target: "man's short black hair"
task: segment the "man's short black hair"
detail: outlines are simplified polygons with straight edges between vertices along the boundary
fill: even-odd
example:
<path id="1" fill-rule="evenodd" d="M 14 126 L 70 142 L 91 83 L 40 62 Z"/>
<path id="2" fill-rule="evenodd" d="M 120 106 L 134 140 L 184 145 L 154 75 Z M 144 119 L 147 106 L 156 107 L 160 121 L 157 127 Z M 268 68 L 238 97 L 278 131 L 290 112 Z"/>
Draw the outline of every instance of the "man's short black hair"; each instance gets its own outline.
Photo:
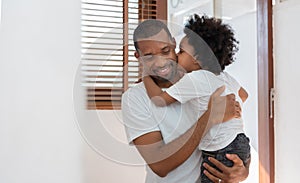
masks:
<path id="1" fill-rule="evenodd" d="M 133 39 L 135 48 L 138 52 L 138 40 L 148 38 L 157 34 L 162 30 L 165 30 L 171 41 L 172 37 L 172 36 L 166 24 L 163 22 L 159 20 L 152 19 L 148 19 L 139 24 L 135 30 L 134 29 Z"/>

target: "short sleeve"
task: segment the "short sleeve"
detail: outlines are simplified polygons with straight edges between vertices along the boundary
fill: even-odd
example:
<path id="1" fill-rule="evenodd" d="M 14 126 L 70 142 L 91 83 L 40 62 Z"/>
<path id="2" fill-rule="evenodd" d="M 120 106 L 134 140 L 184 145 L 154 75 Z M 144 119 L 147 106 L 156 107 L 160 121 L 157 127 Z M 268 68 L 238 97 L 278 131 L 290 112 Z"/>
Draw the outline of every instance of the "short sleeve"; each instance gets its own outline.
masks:
<path id="1" fill-rule="evenodd" d="M 160 130 L 156 121 L 152 116 L 151 111 L 148 107 L 149 103 L 147 103 L 142 93 L 140 92 L 135 91 L 137 90 L 130 89 L 122 95 L 122 108 L 123 124 L 124 124 L 127 137 L 129 143 L 132 144 L 132 141 L 138 137 L 144 135 L 144 134 L 156 131 L 160 131 Z"/>
<path id="2" fill-rule="evenodd" d="M 207 72 L 200 70 L 198 71 L 194 71 L 190 73 L 184 75 L 179 81 L 165 91 L 169 94 L 169 95 L 181 103 L 185 103 L 188 101 L 199 97 L 203 97 L 211 94 L 212 90 L 212 89 L 209 84 L 211 80 L 210 78 L 215 76 Z"/>
<path id="3" fill-rule="evenodd" d="M 233 88 L 234 91 L 238 91 L 241 87 L 240 83 L 233 77 L 229 74 L 230 73 L 225 72 L 224 73 L 228 79 L 229 82 Z"/>

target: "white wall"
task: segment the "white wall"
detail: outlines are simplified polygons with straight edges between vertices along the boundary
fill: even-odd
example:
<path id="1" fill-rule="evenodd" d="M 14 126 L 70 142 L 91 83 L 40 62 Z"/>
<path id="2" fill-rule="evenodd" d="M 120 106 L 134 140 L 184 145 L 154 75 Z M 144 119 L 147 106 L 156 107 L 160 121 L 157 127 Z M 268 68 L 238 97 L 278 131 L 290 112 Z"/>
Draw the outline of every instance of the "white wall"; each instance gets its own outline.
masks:
<path id="1" fill-rule="evenodd" d="M 243 106 L 243 117 L 245 125 L 245 129 L 246 133 L 250 138 L 250 140 L 252 147 L 251 151 L 252 157 L 249 176 L 245 182 L 254 183 L 259 182 L 258 179 L 258 130 L 257 89 L 257 39 L 256 12 L 251 12 L 227 21 L 231 26 L 235 32 L 236 39 L 239 41 L 239 50 L 236 56 L 236 61 L 225 70 L 234 76 L 247 91 L 249 96 L 247 100 Z"/>
<path id="2" fill-rule="evenodd" d="M 231 26 L 235 32 L 236 39 L 239 41 L 239 50 L 236 56 L 236 61 L 231 65 L 226 68 L 226 71 L 233 75 L 247 91 L 249 95 L 247 100 L 244 105 L 243 114 L 245 125 L 246 132 L 251 138 L 251 143 L 255 150 L 258 151 L 258 122 L 257 99 L 257 44 L 256 37 L 257 39 L 256 26 L 256 12 L 252 12 L 239 17 L 234 18 L 228 22 Z M 244 23 L 247 22 L 247 24 Z"/>
<path id="3" fill-rule="evenodd" d="M 78 69 L 74 85 L 74 91 L 73 95 L 74 101 L 74 110 L 76 117 L 76 122 L 80 131 L 81 135 L 85 142 L 85 146 L 82 150 L 82 158 L 81 162 L 82 170 L 82 183 L 97 183 L 102 182 L 117 183 L 122 182 L 139 183 L 144 182 L 145 176 L 145 171 L 144 167 L 145 163 L 134 146 L 129 146 L 126 137 L 122 120 L 121 110 L 85 110 L 85 90 L 80 84 L 82 79 L 79 68 Z"/>
<path id="4" fill-rule="evenodd" d="M 275 177 L 276 183 L 299 182 L 298 169 L 299 171 L 300 158 L 297 153 L 300 151 L 299 138 L 299 131 L 300 127 L 299 118 L 299 106 L 300 100 L 297 92 L 300 90 L 299 82 L 300 74 L 299 70 L 300 66 L 299 57 L 300 43 L 300 26 L 299 22 L 300 14 L 300 2 L 297 0 L 289 0 L 277 5 L 274 9 L 274 32 L 275 82 L 276 97 L 275 100 L 275 155 L 276 162 L 275 167 Z"/>
<path id="5" fill-rule="evenodd" d="M 53 1 L 33 0 L 22 1 L 18 0 L 2 0 L 2 17 L 0 39 L 0 81 L 1 85 L 0 98 L 0 181 L 4 183 L 36 183 L 40 182 L 49 183 L 55 182 L 60 183 L 81 183 L 80 149 L 83 142 L 74 122 L 72 102 L 72 93 L 73 77 L 80 59 L 79 32 L 80 25 L 79 18 L 79 2 L 70 0 L 65 1 L 51 0 Z"/>
<path id="6" fill-rule="evenodd" d="M 0 81 L 1 85 L 0 96 L 0 182 L 7 183 L 75 183 L 124 182 L 139 183 L 143 181 L 145 175 L 143 166 L 127 165 L 123 162 L 135 162 L 137 152 L 133 147 L 126 150 L 122 149 L 126 139 L 122 128 L 109 125 L 120 122 L 113 111 L 104 111 L 106 114 L 94 117 L 95 112 L 83 110 L 84 93 L 80 85 L 80 72 L 77 70 L 80 66 L 80 1 L 66 0 L 62 1 L 56 0 L 2 0 L 2 18 L 0 38 Z M 113 154 L 121 156 L 121 161 L 107 159 L 106 154 L 98 153 L 107 148 Z M 120 135 L 123 140 L 117 148 L 109 142 L 117 139 L 115 135 Z M 104 128 L 95 128 L 92 124 L 96 125 L 102 121 L 107 124 Z M 107 128 L 112 131 L 109 135 L 103 136 Z M 139 158 L 137 164 L 144 164 Z M 73 101 L 73 94 L 77 100 Z M 90 135 L 86 139 L 86 134 Z"/>

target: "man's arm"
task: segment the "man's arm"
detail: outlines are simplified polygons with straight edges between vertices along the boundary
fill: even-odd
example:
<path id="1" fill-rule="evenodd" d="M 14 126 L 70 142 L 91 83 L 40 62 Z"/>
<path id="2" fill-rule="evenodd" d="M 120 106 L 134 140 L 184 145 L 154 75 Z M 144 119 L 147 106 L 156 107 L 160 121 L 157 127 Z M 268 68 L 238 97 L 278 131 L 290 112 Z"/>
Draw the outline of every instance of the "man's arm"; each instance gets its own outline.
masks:
<path id="1" fill-rule="evenodd" d="M 160 132 L 152 132 L 139 137 L 133 141 L 140 153 L 143 157 L 149 166 L 152 170 L 154 172 L 161 177 L 165 177 L 168 173 L 176 168 L 188 159 L 189 157 L 194 151 L 198 145 L 205 130 L 207 124 L 208 118 L 208 114 L 204 114 L 202 118 L 200 118 L 198 123 L 194 125 L 194 126 L 181 136 L 175 140 L 167 144 L 162 141 L 162 137 Z"/>
<path id="2" fill-rule="evenodd" d="M 138 150 L 145 160 L 151 169 L 158 175 L 162 177 L 166 176 L 169 172 L 173 170 L 186 161 L 198 146 L 202 137 L 208 129 L 219 121 L 226 121 L 232 118 L 240 115 L 240 108 L 235 105 L 236 104 L 234 95 L 220 96 L 223 92 L 225 88 L 223 87 L 218 89 L 211 97 L 207 111 L 199 118 L 198 122 L 185 133 L 181 136 L 170 143 L 166 144 L 162 141 L 162 137 L 160 131 L 152 132 L 148 133 L 137 138 L 133 141 L 136 146 Z"/>

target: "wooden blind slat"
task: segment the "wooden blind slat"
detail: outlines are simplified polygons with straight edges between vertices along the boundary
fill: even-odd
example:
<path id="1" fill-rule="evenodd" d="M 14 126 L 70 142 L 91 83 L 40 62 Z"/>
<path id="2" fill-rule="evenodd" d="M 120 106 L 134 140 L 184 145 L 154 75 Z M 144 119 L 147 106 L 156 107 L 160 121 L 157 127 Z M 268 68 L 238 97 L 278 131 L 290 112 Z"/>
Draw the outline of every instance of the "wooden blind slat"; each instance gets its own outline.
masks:
<path id="1" fill-rule="evenodd" d="M 95 41 L 95 42 L 81 41 L 81 43 L 85 44 L 98 45 L 96 44 L 107 45 L 120 45 L 117 43 L 100 43 Z M 129 45 L 130 45 L 130 44 L 129 43 Z"/>
<path id="2" fill-rule="evenodd" d="M 92 5 L 103 6 L 108 8 L 109 7 L 122 7 L 120 8 L 124 7 L 121 5 L 117 5 L 119 4 L 123 2 L 121 2 L 116 4 L 112 4 L 112 2 L 110 3 L 105 4 L 103 3 L 95 3 L 85 2 L 81 2 L 84 4 L 88 5 Z"/>
<path id="3" fill-rule="evenodd" d="M 116 73 L 121 72 L 123 71 L 118 70 L 100 70 L 102 71 L 96 70 L 84 70 L 87 72 L 96 72 L 94 73 L 99 72 L 107 73 L 112 72 L 118 72 Z M 129 71 L 132 73 L 137 73 L 140 71 Z"/>
<path id="4" fill-rule="evenodd" d="M 141 20 L 149 18 L 155 19 L 157 15 L 157 0 L 82 0 L 81 32 L 82 68 L 82 72 L 85 77 L 82 82 L 87 89 L 87 109 L 120 109 L 121 101 L 121 95 L 128 87 L 133 85 L 140 77 L 141 70 L 138 61 L 133 57 L 135 49 L 132 41 L 133 31 Z"/>
<path id="5" fill-rule="evenodd" d="M 104 20 L 96 20 L 84 19 L 83 21 L 89 22 L 93 22 L 106 23 L 122 23 L 122 21 L 121 20 L 117 21 L 107 20 L 108 21 Z M 103 16 L 99 15 L 94 15 L 94 17 L 98 17 L 100 18 Z M 130 24 L 135 25 L 139 24 L 137 23 L 135 23 L 131 22 Z"/>
<path id="6" fill-rule="evenodd" d="M 102 96 L 88 96 L 87 99 L 91 101 L 96 100 L 109 100 L 107 101 L 112 100 L 116 100 L 117 101 L 121 100 L 121 96 L 120 95 L 118 96 L 106 96 L 108 97 Z"/>

